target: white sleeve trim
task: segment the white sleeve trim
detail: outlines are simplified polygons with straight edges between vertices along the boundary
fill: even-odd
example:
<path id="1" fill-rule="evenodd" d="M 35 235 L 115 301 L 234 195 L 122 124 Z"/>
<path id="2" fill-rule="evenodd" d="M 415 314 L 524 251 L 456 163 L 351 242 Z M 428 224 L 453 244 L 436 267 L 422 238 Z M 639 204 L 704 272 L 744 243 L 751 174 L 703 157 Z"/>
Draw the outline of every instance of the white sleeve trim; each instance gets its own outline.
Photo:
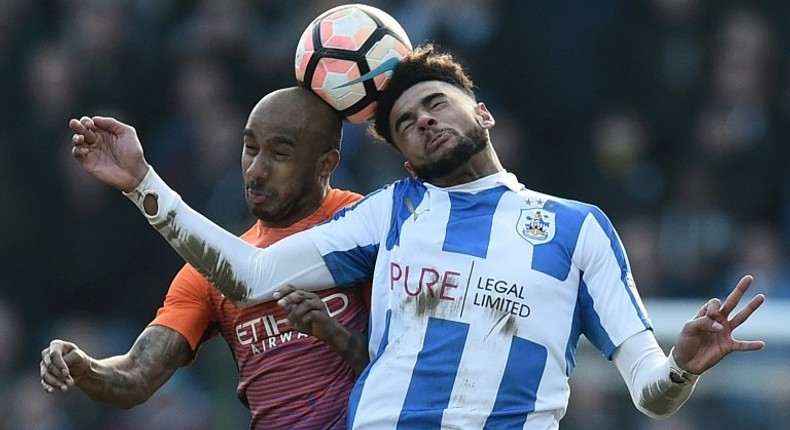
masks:
<path id="1" fill-rule="evenodd" d="M 692 394 L 699 376 L 684 372 L 674 361 L 673 357 L 667 357 L 658 344 L 652 332 L 647 330 L 630 337 L 617 348 L 612 359 L 627 385 L 633 402 L 640 411 L 654 419 L 663 419 L 670 416 L 680 409 Z M 680 384 L 673 382 L 670 378 L 671 370 L 686 375 L 688 382 Z"/>
<path id="2" fill-rule="evenodd" d="M 186 205 L 178 194 L 167 185 L 149 165 L 149 170 L 139 185 L 133 190 L 124 194 L 135 203 L 151 224 L 182 257 L 193 266 L 214 286 L 235 303 L 242 306 L 247 306 L 271 299 L 275 290 L 284 285 L 292 285 L 299 288 L 313 291 L 334 286 L 333 278 L 311 238 L 307 235 L 295 234 L 265 249 L 257 248 L 226 231 Z M 144 198 L 150 194 L 157 198 L 158 208 L 156 214 L 147 214 L 143 206 Z"/>

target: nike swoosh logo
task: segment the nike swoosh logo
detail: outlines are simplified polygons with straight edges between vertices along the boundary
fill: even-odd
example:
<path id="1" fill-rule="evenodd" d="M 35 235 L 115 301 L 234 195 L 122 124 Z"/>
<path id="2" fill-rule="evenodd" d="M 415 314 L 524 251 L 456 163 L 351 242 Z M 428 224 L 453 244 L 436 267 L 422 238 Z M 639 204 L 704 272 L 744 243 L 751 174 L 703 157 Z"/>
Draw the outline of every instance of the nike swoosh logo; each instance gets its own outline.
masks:
<path id="1" fill-rule="evenodd" d="M 400 61 L 397 57 L 392 57 L 385 61 L 374 69 L 353 80 L 347 82 L 332 89 L 337 89 L 342 88 L 356 84 L 368 80 L 385 73 L 393 70 L 397 66 Z"/>

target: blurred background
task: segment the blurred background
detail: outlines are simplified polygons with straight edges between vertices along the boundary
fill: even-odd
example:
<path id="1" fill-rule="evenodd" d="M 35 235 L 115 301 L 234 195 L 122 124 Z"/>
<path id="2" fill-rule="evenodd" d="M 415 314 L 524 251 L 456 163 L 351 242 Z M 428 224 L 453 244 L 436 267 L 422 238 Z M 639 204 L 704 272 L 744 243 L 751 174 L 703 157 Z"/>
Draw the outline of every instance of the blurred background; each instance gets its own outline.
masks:
<path id="1" fill-rule="evenodd" d="M 785 0 L 564 0 L 382 0 L 366 2 L 388 11 L 401 22 L 415 44 L 430 40 L 453 52 L 467 68 L 497 123 L 491 134 L 504 164 L 531 189 L 597 204 L 610 216 L 627 248 L 637 284 L 667 350 L 679 327 L 708 297 L 724 295 L 744 272 L 756 275 L 755 290 L 767 294 L 772 306 L 742 336 L 770 340 L 765 352 L 731 357 L 701 380 L 698 391 L 683 411 L 661 423 L 638 414 L 613 366 L 582 344 L 564 429 L 787 429 L 790 425 L 790 341 L 787 333 L 790 291 L 790 146 L 787 138 L 790 121 L 790 3 Z M 266 92 L 294 84 L 293 59 L 297 40 L 310 20 L 339 1 L 275 0 L 0 0 L 0 357 L 0 429 L 246 429 L 249 417 L 235 396 L 236 370 L 227 346 L 217 338 L 202 349 L 194 365 L 177 373 L 148 403 L 126 411 L 97 405 L 78 393 L 48 395 L 39 387 L 39 353 L 54 337 L 72 340 L 95 357 L 125 353 L 154 314 L 182 261 L 119 193 L 93 182 L 70 158 L 69 118 L 85 115 L 112 115 L 137 127 L 149 161 L 189 204 L 230 230 L 240 234 L 253 222 L 244 205 L 239 161 L 242 129 L 249 111 Z M 363 126 L 348 126 L 334 186 L 367 192 L 404 175 L 401 159 L 386 145 L 373 142 Z"/>

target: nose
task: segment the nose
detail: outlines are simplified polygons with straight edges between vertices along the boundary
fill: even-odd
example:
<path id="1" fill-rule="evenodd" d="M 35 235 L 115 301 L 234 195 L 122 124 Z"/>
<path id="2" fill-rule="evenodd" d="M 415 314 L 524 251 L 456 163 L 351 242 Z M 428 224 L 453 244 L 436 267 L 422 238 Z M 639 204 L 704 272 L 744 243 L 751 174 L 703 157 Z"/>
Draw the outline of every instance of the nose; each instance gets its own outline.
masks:
<path id="1" fill-rule="evenodd" d="M 417 118 L 416 122 L 417 128 L 421 133 L 436 125 L 438 121 L 434 117 L 427 112 L 423 111 Z"/>
<path id="2" fill-rule="evenodd" d="M 250 163 L 245 169 L 244 173 L 248 181 L 259 181 L 264 180 L 268 177 L 270 169 L 270 163 L 266 156 L 261 153 L 259 153 L 253 157 Z"/>

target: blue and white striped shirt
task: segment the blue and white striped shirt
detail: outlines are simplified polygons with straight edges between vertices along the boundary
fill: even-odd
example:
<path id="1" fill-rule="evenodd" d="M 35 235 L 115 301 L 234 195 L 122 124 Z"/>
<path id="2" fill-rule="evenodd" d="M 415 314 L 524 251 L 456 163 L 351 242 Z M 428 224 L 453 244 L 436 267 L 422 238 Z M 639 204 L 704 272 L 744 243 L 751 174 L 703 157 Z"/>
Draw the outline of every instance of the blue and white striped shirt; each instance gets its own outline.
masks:
<path id="1" fill-rule="evenodd" d="M 349 402 L 349 429 L 556 429 L 567 405 L 569 394 L 568 378 L 573 369 L 576 345 L 582 333 L 608 358 L 625 339 L 652 326 L 635 288 L 625 251 L 608 218 L 596 207 L 527 190 L 511 173 L 502 172 L 462 185 L 443 189 L 408 178 L 380 189 L 326 223 L 304 233 L 313 241 L 338 286 L 373 279 L 369 348 L 372 361 L 358 380 Z"/>

